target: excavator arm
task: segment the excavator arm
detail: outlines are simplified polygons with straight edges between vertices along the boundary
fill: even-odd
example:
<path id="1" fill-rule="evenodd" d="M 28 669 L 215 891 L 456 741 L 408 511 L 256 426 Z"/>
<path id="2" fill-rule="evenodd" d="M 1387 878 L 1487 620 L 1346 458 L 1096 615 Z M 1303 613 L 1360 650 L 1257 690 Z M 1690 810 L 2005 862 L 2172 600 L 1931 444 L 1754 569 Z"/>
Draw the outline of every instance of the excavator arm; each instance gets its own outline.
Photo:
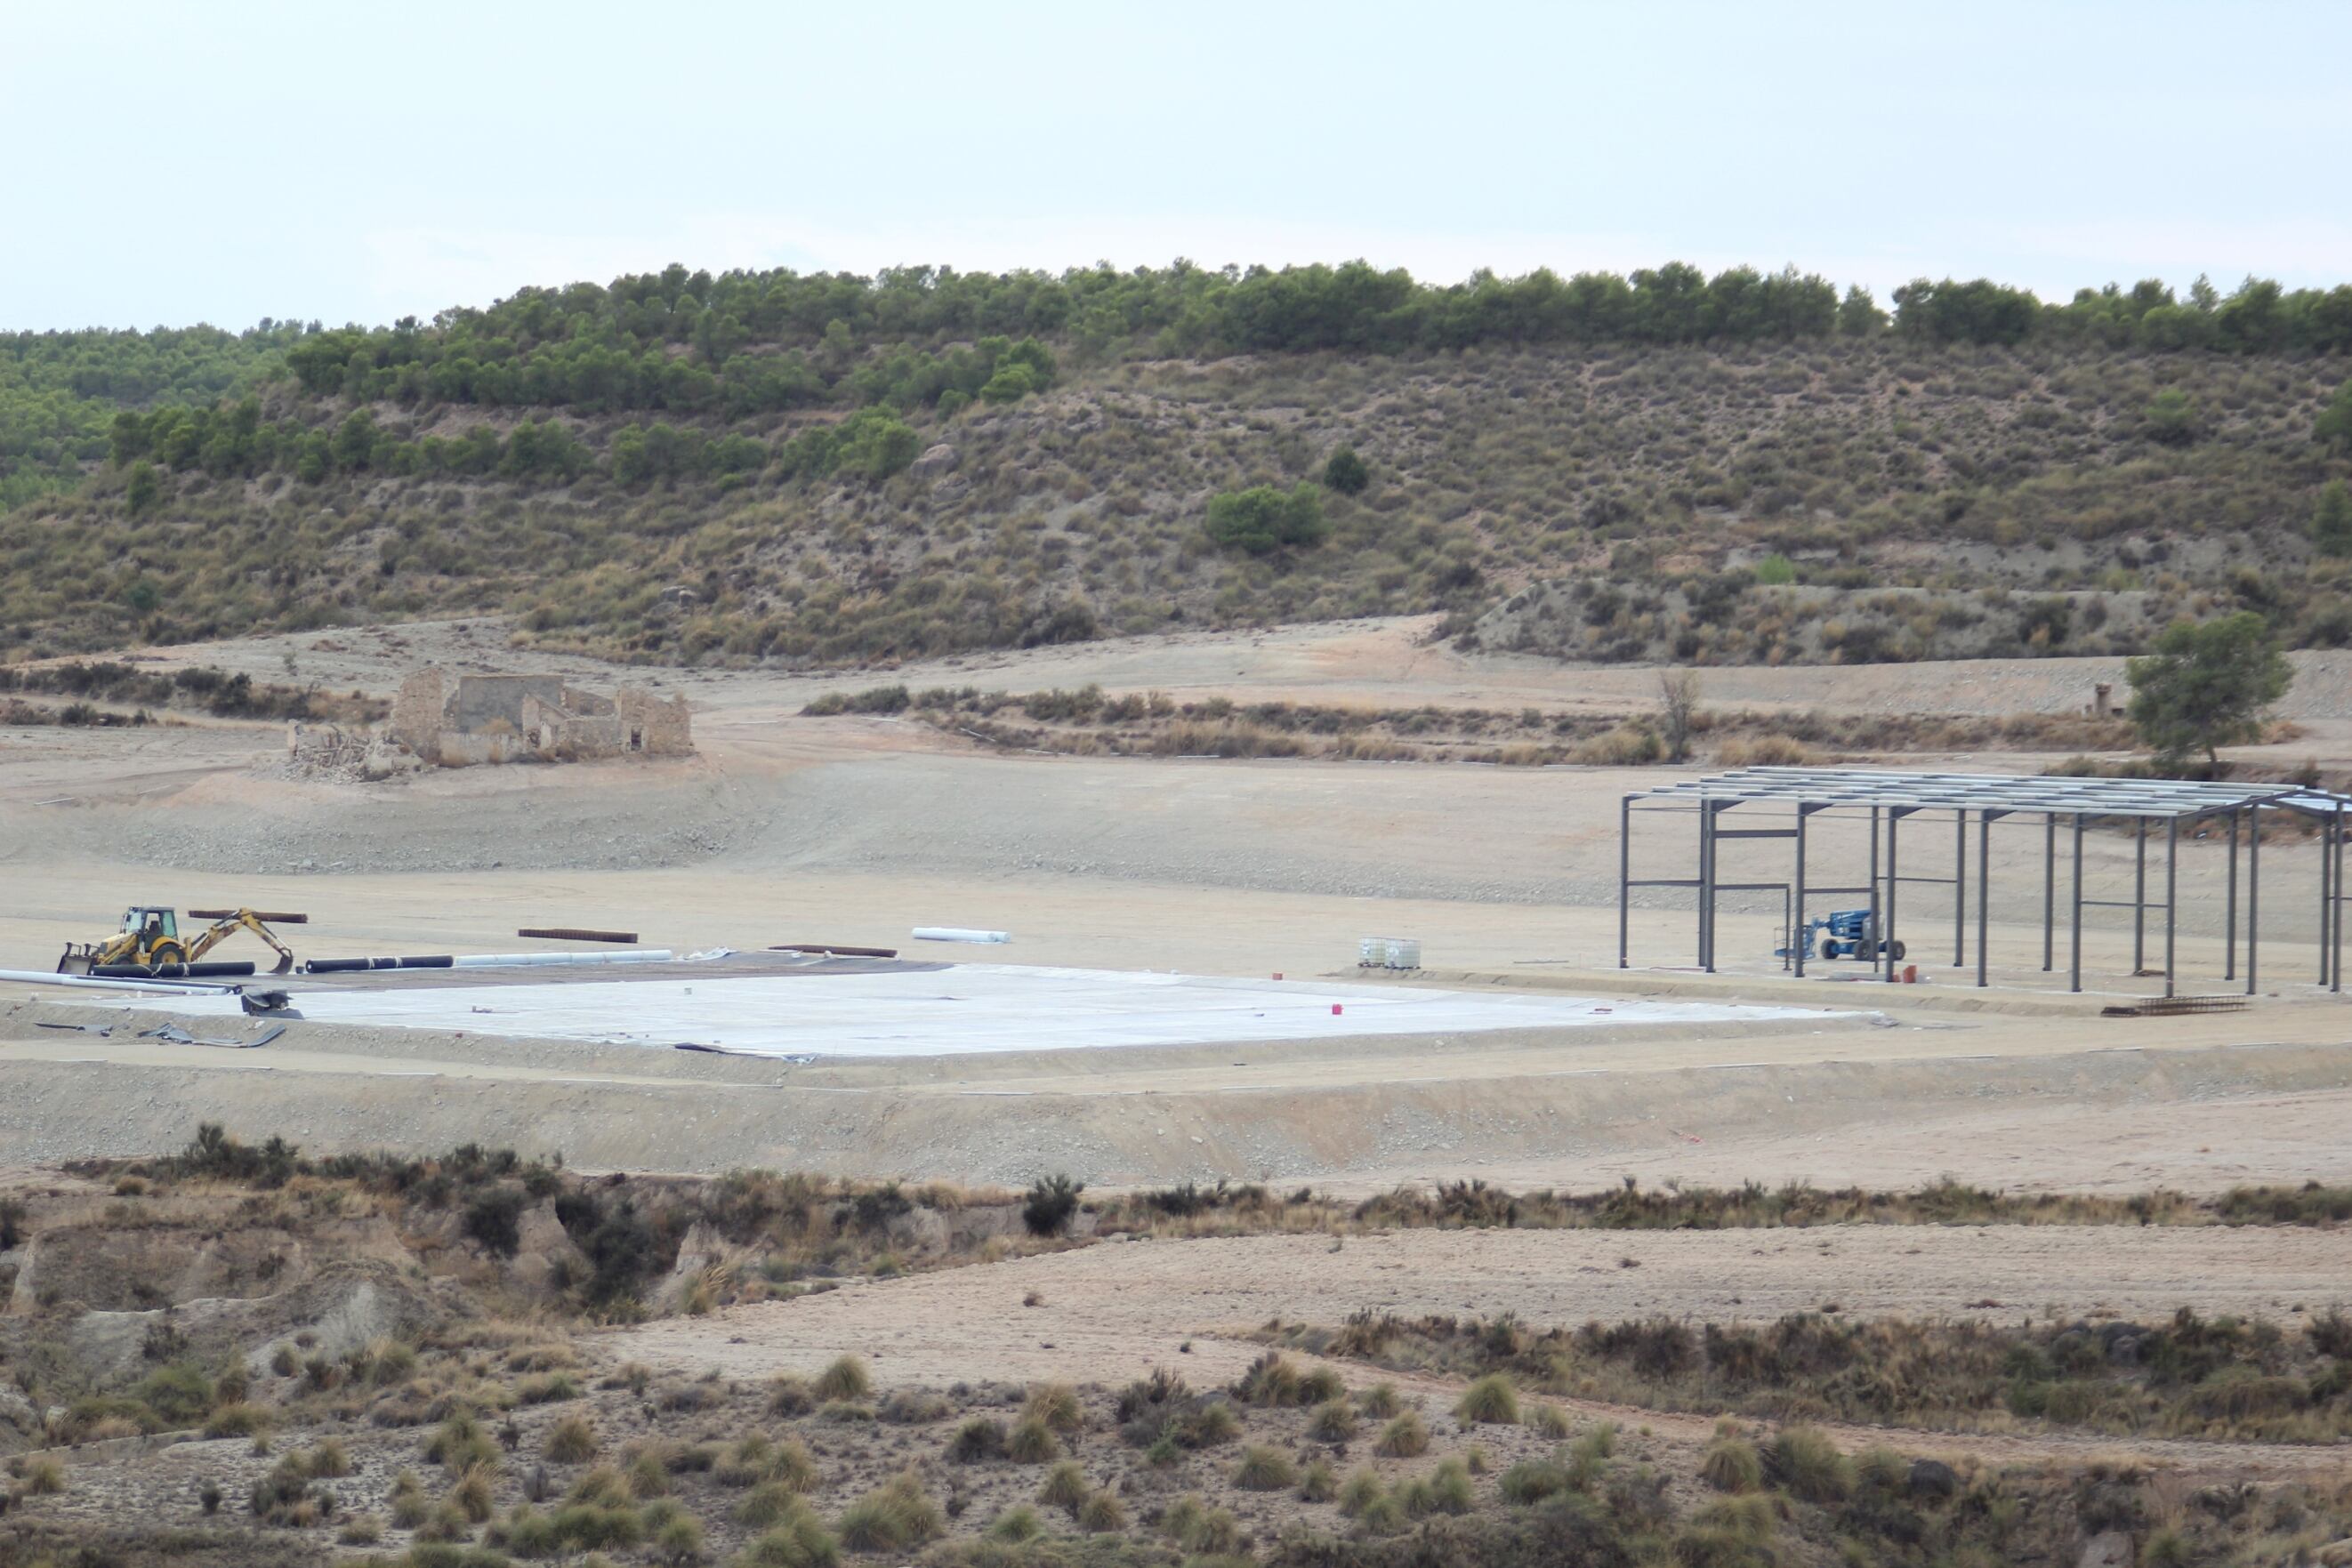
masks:
<path id="1" fill-rule="evenodd" d="M 288 973 L 294 965 L 295 956 L 289 947 L 273 933 L 268 925 L 251 909 L 239 909 L 221 917 L 187 945 L 187 962 L 197 962 L 222 942 L 241 930 L 249 931 L 277 952 L 279 960 L 271 972 L 278 974 Z"/>

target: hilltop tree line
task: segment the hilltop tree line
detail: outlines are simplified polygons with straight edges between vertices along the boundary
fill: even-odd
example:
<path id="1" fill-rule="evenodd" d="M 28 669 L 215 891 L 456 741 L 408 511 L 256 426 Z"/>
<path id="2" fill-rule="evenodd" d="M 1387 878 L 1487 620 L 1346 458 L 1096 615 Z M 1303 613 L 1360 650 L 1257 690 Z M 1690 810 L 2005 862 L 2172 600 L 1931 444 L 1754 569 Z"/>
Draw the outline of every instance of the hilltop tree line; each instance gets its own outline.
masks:
<path id="1" fill-rule="evenodd" d="M 2294 291 L 2252 277 L 2226 298 L 2201 278 L 2183 302 L 2159 281 L 2081 292 L 2063 307 L 1990 281 L 1917 280 L 1895 291 L 1891 315 L 1859 287 L 1843 293 L 1820 275 L 1732 268 L 1710 277 L 1681 262 L 1631 273 L 1477 275 L 1459 285 L 1434 286 L 1363 263 L 1210 271 L 1181 263 L 1164 268 L 986 275 L 934 268 L 887 269 L 872 278 L 838 274 L 666 272 L 521 293 L 486 308 L 446 311 L 431 322 L 311 333 L 287 352 L 288 370 L 307 392 L 367 401 L 568 407 L 586 413 L 643 408 L 742 414 L 824 402 L 919 404 L 1012 399 L 1053 379 L 1041 340 L 1065 340 L 1089 356 L 1127 349 L 1164 355 L 1329 350 L 1390 353 L 1486 344 L 1738 344 L 1882 336 L 1940 344 L 2013 345 L 2035 340 L 2164 350 L 2203 349 L 2237 353 L 2352 351 L 2352 286 Z M 982 347 L 934 354 L 918 346 L 973 340 Z"/>
<path id="2" fill-rule="evenodd" d="M 313 397 L 413 406 L 560 409 L 588 416 L 625 411 L 737 420 L 800 408 L 885 406 L 900 413 L 1014 401 L 1055 382 L 1057 350 L 1087 358 L 1334 350 L 1389 354 L 1496 344 L 1667 346 L 1877 340 L 1946 345 L 2074 344 L 2106 349 L 2245 354 L 2352 352 L 2352 287 L 2293 290 L 2253 277 L 2225 297 L 2202 278 L 2181 299 L 2159 281 L 2081 291 L 2062 306 L 1993 281 L 1916 280 L 1895 290 L 1885 310 L 1867 292 L 1806 273 L 1734 267 L 1710 277 L 1682 262 L 1621 274 L 1478 274 L 1459 284 L 1432 285 L 1364 263 L 1209 270 L 1181 261 L 1168 267 L 987 274 L 931 267 L 890 268 L 874 276 L 669 269 L 595 284 L 526 289 L 495 304 L 373 329 L 268 321 L 240 335 L 210 329 L 0 334 L 0 508 L 76 482 L 84 465 L 104 455 L 116 409 L 208 403 L 273 385 Z"/>
<path id="3" fill-rule="evenodd" d="M 267 320 L 244 334 L 210 328 L 0 334 L 0 510 L 79 482 L 84 464 L 106 455 L 110 419 L 117 408 L 170 402 L 210 402 L 282 373 L 284 350 L 303 340 L 305 327 Z"/>

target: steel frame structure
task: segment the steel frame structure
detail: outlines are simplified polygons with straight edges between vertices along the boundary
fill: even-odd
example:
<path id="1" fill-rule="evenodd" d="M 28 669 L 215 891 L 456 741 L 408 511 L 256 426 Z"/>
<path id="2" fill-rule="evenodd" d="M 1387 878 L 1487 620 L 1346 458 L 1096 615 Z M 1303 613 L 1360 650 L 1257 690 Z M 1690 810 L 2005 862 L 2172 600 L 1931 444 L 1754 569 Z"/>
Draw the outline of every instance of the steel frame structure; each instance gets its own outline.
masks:
<path id="1" fill-rule="evenodd" d="M 1717 900 L 1724 891 L 1785 889 L 1788 957 L 1797 977 L 1806 970 L 1806 900 L 1815 896 L 1865 896 L 1884 979 L 1895 981 L 1898 889 L 1906 883 L 1954 888 L 1954 967 L 1965 965 L 1968 946 L 1969 818 L 1976 817 L 1976 986 L 1989 985 L 1990 836 L 1994 822 L 2039 816 L 2043 825 L 2042 972 L 2054 970 L 2060 824 L 2071 833 L 2069 990 L 2082 991 L 2083 910 L 2087 906 L 2132 909 L 2135 976 L 2147 971 L 2147 913 L 2162 909 L 2164 996 L 2176 995 L 2179 847 L 2182 826 L 2225 819 L 2229 853 L 2224 913 L 2226 981 L 2238 979 L 2239 842 L 2245 839 L 2245 994 L 2255 995 L 2259 967 L 2262 813 L 2290 811 L 2320 821 L 2319 984 L 2341 993 L 2346 904 L 2345 858 L 2352 796 L 2304 788 L 2184 781 L 1902 771 L 1841 768 L 1759 767 L 1658 786 L 1622 797 L 1620 827 L 1618 967 L 1630 967 L 1630 897 L 1634 887 L 1691 888 L 1696 894 L 1698 967 L 1715 972 Z M 1632 862 L 1633 812 L 1637 809 L 1694 811 L 1698 819 L 1696 878 L 1634 878 Z M 1808 883 L 1807 825 L 1822 813 L 1869 813 L 1868 881 L 1859 886 Z M 2084 839 L 2087 824 L 2130 821 L 2134 841 L 2134 896 L 2130 901 L 2089 899 L 2084 896 Z M 1901 822 L 1922 812 L 1952 812 L 1956 856 L 1951 876 L 1907 874 L 1900 869 Z M 1720 880 L 1718 846 L 1725 840 L 1790 840 L 1795 868 L 1790 883 L 1727 883 Z M 1792 808 L 1791 826 L 1722 826 L 1720 819 L 1732 810 L 1758 807 Z M 2163 902 L 2148 900 L 2148 841 L 2152 825 L 2162 829 L 2165 843 Z"/>

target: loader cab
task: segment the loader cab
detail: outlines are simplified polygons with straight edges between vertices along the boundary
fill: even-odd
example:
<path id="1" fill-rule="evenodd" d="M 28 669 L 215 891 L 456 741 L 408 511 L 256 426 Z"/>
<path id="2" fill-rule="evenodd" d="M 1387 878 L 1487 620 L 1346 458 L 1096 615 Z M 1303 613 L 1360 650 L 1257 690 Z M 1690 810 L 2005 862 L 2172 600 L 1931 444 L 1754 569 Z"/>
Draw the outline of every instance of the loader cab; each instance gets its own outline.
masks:
<path id="1" fill-rule="evenodd" d="M 176 915 L 173 908 L 134 906 L 126 911 L 121 926 L 122 933 L 141 936 L 142 947 L 163 939 L 177 939 Z"/>

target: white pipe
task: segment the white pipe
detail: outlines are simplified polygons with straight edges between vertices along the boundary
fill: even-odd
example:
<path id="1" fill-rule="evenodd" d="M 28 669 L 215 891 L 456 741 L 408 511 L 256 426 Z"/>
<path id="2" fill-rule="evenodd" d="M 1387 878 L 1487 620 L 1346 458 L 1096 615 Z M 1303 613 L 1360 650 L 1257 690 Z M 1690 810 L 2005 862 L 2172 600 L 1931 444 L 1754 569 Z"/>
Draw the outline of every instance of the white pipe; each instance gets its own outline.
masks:
<path id="1" fill-rule="evenodd" d="M 616 951 L 593 951 L 457 956 L 452 958 L 452 968 L 519 967 L 602 965 L 645 962 L 666 962 L 674 958 L 671 949 L 628 949 Z"/>
<path id="2" fill-rule="evenodd" d="M 81 988 L 156 992 L 186 995 L 236 995 L 239 987 L 193 982 L 78 976 L 39 971 L 0 970 L 0 983 L 47 985 Z"/>
<path id="3" fill-rule="evenodd" d="M 1007 932 L 963 928 L 940 927 L 916 927 L 911 934 L 913 939 L 929 941 L 981 944 L 1006 944 L 1011 940 Z"/>

